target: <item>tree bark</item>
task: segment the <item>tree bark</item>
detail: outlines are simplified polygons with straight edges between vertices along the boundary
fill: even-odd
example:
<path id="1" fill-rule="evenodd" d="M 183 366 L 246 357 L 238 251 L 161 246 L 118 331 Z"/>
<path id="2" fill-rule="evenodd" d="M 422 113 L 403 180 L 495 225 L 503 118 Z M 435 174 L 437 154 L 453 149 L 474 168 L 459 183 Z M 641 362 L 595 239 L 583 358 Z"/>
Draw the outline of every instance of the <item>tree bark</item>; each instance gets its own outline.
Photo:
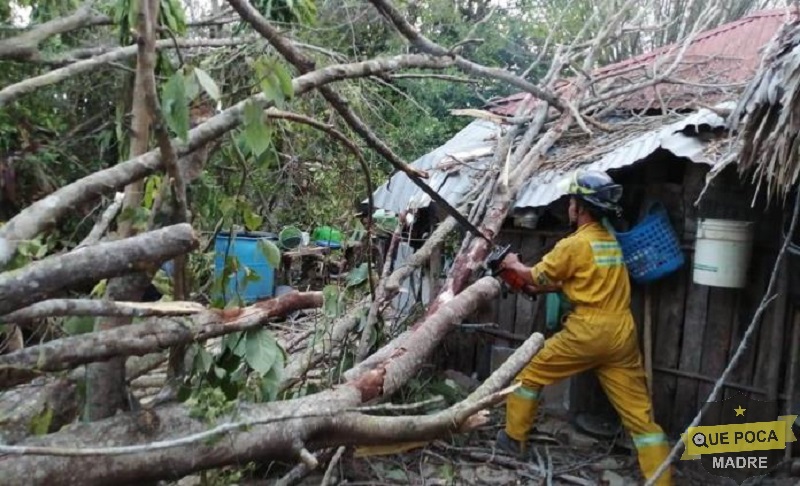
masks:
<path id="1" fill-rule="evenodd" d="M 211 310 L 198 314 L 181 318 L 152 318 L 140 323 L 54 340 L 38 346 L 31 347 L 12 353 L 0 356 L 0 388 L 6 388 L 23 382 L 40 373 L 65 370 L 84 364 L 113 359 L 125 362 L 123 358 L 134 355 L 139 356 L 160 351 L 167 348 L 203 340 L 264 325 L 269 320 L 295 310 L 320 307 L 322 303 L 322 292 L 297 293 L 293 292 L 240 309 Z"/>
<path id="2" fill-rule="evenodd" d="M 93 13 L 90 4 L 86 4 L 70 15 L 54 19 L 37 26 L 30 30 L 10 38 L 0 40 L 0 60 L 28 61 L 40 59 L 39 44 L 53 36 L 69 32 L 110 20 L 108 17 Z"/>
<path id="3" fill-rule="evenodd" d="M 536 333 L 466 400 L 438 413 L 423 416 L 379 417 L 359 413 L 358 406 L 381 395 L 381 389 L 394 390 L 394 383 L 406 381 L 421 366 L 420 354 L 412 351 L 399 354 L 386 363 L 383 373 L 369 372 L 359 379 L 334 389 L 298 399 L 265 404 L 241 406 L 235 418 L 225 417 L 217 422 L 216 430 L 208 431 L 208 425 L 190 417 L 188 409 L 178 404 L 160 409 L 124 414 L 94 423 L 81 424 L 48 436 L 30 439 L 17 446 L 0 446 L 0 470 L 9 483 L 44 484 L 98 484 L 110 482 L 125 484 L 160 479 L 176 479 L 192 472 L 250 461 L 296 458 L 303 451 L 340 445 L 370 445 L 412 440 L 429 440 L 472 428 L 485 422 L 486 416 L 478 412 L 503 398 L 511 390 L 497 391 L 515 376 L 543 345 L 544 337 Z M 475 309 L 475 302 L 497 294 L 500 285 L 493 279 L 483 279 L 446 304 L 434 318 L 444 324 L 461 319 Z M 100 436 L 107 446 L 150 445 L 119 450 L 75 451 L 74 449 L 95 446 Z M 236 429 L 235 440 L 206 440 Z M 56 449 L 35 451 L 36 446 L 45 446 Z M 197 434 L 180 442 L 175 440 L 189 434 Z M 391 380 L 388 388 L 383 386 L 384 378 Z M 434 347 L 419 343 L 429 351 Z"/>
<path id="4" fill-rule="evenodd" d="M 32 263 L 20 269 L 0 274 L 0 294 L 3 298 L 0 302 L 0 315 L 19 309 L 44 299 L 65 288 L 125 274 L 137 269 L 144 269 L 191 250 L 199 244 L 189 223 L 168 227 L 121 240 L 101 243 L 64 254 L 49 257 Z"/>
<path id="5" fill-rule="evenodd" d="M 100 300 L 94 299 L 48 299 L 5 315 L 0 315 L 0 321 L 15 323 L 27 322 L 50 317 L 65 316 L 106 316 L 129 317 L 174 316 L 192 314 L 205 311 L 205 307 L 198 303 L 177 301 L 148 303 Z"/>
<path id="6" fill-rule="evenodd" d="M 151 151 L 107 169 L 96 172 L 63 187 L 27 207 L 0 228 L 0 265 L 4 265 L 12 258 L 19 241 L 32 238 L 71 212 L 71 207 L 85 203 L 101 195 L 113 193 L 131 182 L 147 176 L 163 168 L 159 150 Z M 297 77 L 292 80 L 294 95 L 300 96 L 323 85 L 339 80 L 364 77 L 385 72 L 391 72 L 410 68 L 443 69 L 453 64 L 449 59 L 437 59 L 426 55 L 410 54 L 347 64 L 329 66 Z M 245 106 L 252 101 L 265 107 L 270 106 L 263 94 L 259 93 L 223 111 L 190 131 L 187 143 L 177 139 L 172 140 L 178 155 L 182 157 L 205 146 L 209 142 L 220 137 L 240 124 Z"/>

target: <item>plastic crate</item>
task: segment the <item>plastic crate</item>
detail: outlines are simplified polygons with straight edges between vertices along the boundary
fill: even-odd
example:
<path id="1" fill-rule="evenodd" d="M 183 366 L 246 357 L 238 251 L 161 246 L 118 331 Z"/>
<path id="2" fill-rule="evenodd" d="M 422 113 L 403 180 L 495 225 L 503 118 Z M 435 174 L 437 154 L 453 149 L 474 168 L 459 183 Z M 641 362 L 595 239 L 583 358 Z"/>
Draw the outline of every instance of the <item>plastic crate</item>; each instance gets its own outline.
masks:
<path id="1" fill-rule="evenodd" d="M 666 209 L 661 203 L 656 203 L 649 208 L 645 218 L 641 221 L 628 232 L 616 232 L 616 238 L 620 245 L 629 274 L 634 281 L 641 283 L 657 280 L 675 271 L 685 263 L 685 258 L 680 246 L 679 240 L 670 223 Z"/>

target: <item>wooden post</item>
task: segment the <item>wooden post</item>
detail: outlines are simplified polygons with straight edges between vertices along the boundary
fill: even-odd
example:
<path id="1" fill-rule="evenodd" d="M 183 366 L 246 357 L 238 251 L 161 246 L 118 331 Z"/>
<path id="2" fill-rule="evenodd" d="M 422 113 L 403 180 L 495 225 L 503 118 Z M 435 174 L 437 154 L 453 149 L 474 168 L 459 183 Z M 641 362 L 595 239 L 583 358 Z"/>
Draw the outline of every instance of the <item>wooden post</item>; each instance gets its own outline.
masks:
<path id="1" fill-rule="evenodd" d="M 646 376 L 647 386 L 651 404 L 653 400 L 653 361 L 652 338 L 652 288 L 648 283 L 645 287 L 644 308 L 644 353 Z M 654 419 L 654 411 L 652 406 L 650 412 L 651 419 Z"/>
<path id="2" fill-rule="evenodd" d="M 792 334 L 790 351 L 788 359 L 787 384 L 785 391 L 787 397 L 784 410 L 784 415 L 791 415 L 794 404 L 794 399 L 798 358 L 800 351 L 800 311 L 796 307 L 793 312 L 792 329 Z M 792 455 L 792 449 L 793 443 L 790 442 L 786 444 L 785 457 L 788 461 Z"/>

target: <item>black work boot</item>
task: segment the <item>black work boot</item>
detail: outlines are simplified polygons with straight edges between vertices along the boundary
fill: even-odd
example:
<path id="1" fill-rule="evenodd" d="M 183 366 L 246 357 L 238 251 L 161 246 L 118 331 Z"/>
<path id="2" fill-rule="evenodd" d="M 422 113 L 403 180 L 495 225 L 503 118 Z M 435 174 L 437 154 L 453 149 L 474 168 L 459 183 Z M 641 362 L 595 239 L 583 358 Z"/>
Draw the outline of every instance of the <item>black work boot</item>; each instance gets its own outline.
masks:
<path id="1" fill-rule="evenodd" d="M 510 437 L 502 428 L 497 434 L 495 444 L 496 448 L 502 451 L 520 458 L 524 458 L 525 452 L 525 444 Z"/>

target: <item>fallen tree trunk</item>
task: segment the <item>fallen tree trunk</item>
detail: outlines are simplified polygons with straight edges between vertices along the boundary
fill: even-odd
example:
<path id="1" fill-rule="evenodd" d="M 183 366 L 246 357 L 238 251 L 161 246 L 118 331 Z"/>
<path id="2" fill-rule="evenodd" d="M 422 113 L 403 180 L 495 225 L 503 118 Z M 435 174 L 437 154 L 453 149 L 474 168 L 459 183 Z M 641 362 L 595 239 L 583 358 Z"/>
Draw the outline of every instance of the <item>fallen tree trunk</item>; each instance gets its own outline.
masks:
<path id="1" fill-rule="evenodd" d="M 94 282 L 107 278 L 130 273 L 136 266 L 158 264 L 196 248 L 198 242 L 190 224 L 180 224 L 120 240 L 85 247 L 65 254 L 53 256 L 32 263 L 20 269 L 0 274 L 0 314 L 5 314 L 46 298 L 58 291 L 78 284 Z"/>
<path id="2" fill-rule="evenodd" d="M 322 306 L 322 292 L 311 292 L 305 293 L 293 292 L 243 308 L 220 310 L 212 310 L 190 317 L 167 319 L 150 319 L 141 323 L 51 341 L 41 345 L 27 348 L 0 357 L 0 388 L 16 385 L 42 373 L 70 369 L 82 364 L 104 361 L 116 357 L 148 354 L 177 345 L 186 344 L 263 325 L 270 319 L 295 310 Z"/>
<path id="3" fill-rule="evenodd" d="M 104 194 L 115 192 L 129 183 L 143 178 L 163 168 L 159 148 L 142 155 L 89 175 L 63 187 L 25 208 L 0 228 L 0 265 L 7 263 L 12 257 L 19 241 L 32 238 L 71 212 L 71 207 L 82 204 Z M 452 61 L 448 59 L 438 59 L 427 55 L 409 54 L 346 64 L 328 66 L 294 78 L 292 84 L 294 95 L 299 96 L 319 87 L 338 80 L 362 77 L 409 68 L 443 69 L 451 65 Z M 265 108 L 271 106 L 262 92 L 230 107 L 189 131 L 186 143 L 178 138 L 172 140 L 178 156 L 182 157 L 201 148 L 239 125 L 245 108 L 250 103 L 255 103 Z"/>
<path id="4" fill-rule="evenodd" d="M 287 459 L 302 456 L 313 463 L 308 450 L 339 445 L 375 444 L 435 438 L 476 424 L 475 413 L 503 397 L 492 394 L 518 372 L 543 344 L 543 337 L 536 333 L 488 380 L 465 401 L 440 413 L 419 417 L 373 417 L 358 413 L 357 407 L 393 391 L 417 371 L 426 357 L 439 343 L 448 329 L 476 310 L 479 304 L 499 294 L 499 283 L 493 278 L 483 278 L 441 307 L 435 315 L 429 317 L 430 329 L 438 329 L 438 335 L 420 335 L 420 342 L 414 342 L 415 348 L 396 353 L 380 370 L 371 370 L 360 377 L 334 389 L 297 399 L 260 405 L 242 405 L 236 412 L 236 424 L 221 420 L 215 431 L 208 433 L 208 425 L 190 416 L 190 411 L 180 405 L 119 415 L 93 423 L 82 423 L 48 436 L 31 438 L 18 448 L 0 445 L 0 473 L 11 484 L 70 484 L 137 483 L 150 480 L 182 477 L 191 472 L 256 460 Z M 77 448 L 95 446 L 99 437 L 109 446 L 138 444 L 143 446 L 107 452 L 95 451 L 82 457 L 52 457 L 30 447 Z M 212 437 L 238 430 L 234 440 L 206 440 Z M 180 440 L 189 433 L 197 435 Z"/>
<path id="5" fill-rule="evenodd" d="M 5 315 L 0 315 L 0 321 L 9 323 L 18 323 L 50 317 L 65 316 L 94 316 L 135 317 L 172 316 L 192 314 L 205 311 L 205 307 L 198 303 L 186 301 L 150 302 L 126 302 L 92 299 L 51 299 L 39 302 Z"/>

